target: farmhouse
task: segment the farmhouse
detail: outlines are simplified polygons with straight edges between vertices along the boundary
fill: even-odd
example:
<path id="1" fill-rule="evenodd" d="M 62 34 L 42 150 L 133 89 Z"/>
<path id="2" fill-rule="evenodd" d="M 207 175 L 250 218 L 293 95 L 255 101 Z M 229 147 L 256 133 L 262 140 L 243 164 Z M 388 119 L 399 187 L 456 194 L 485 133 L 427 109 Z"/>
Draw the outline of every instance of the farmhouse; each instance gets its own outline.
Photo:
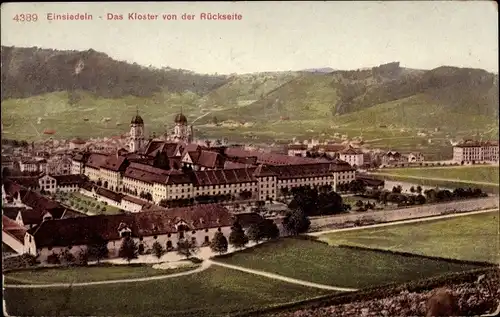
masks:
<path id="1" fill-rule="evenodd" d="M 228 238 L 234 219 L 226 208 L 220 205 L 211 204 L 208 205 L 168 209 L 168 212 L 148 212 L 114 215 L 103 215 L 45 221 L 35 229 L 27 231 L 24 237 L 24 251 L 37 256 L 41 262 L 45 262 L 50 254 L 54 253 L 59 254 L 67 250 L 76 257 L 90 245 L 100 243 L 106 243 L 110 258 L 117 257 L 122 238 L 129 235 L 137 242 L 140 252 L 147 252 L 152 246 L 154 242 L 158 242 L 169 251 L 174 249 L 180 239 L 190 239 L 200 246 L 208 245 L 216 232 L 221 232 Z"/>

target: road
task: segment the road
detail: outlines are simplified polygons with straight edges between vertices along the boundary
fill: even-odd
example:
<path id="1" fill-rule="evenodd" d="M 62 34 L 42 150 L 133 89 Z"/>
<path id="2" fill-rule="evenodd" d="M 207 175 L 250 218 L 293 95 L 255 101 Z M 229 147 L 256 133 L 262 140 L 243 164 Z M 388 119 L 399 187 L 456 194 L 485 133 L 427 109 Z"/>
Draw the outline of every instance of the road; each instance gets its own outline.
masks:
<path id="1" fill-rule="evenodd" d="M 294 284 L 315 288 L 330 290 L 345 292 L 356 291 L 356 289 L 350 288 L 346 288 L 338 287 L 327 285 L 314 283 L 302 280 L 292 278 L 276 274 L 258 270 L 250 269 L 239 266 L 231 265 L 211 260 L 208 260 L 214 265 L 215 265 L 252 274 L 263 276 L 268 278 L 282 281 Z"/>
<path id="2" fill-rule="evenodd" d="M 325 234 L 340 232 L 358 230 L 362 230 L 366 229 L 383 227 L 403 224 L 414 223 L 444 219 L 459 217 L 468 216 L 477 214 L 488 213 L 496 211 L 499 211 L 498 207 L 493 209 L 482 210 L 476 211 L 466 212 L 454 214 L 445 215 L 422 218 L 403 220 L 385 223 L 376 224 L 357 227 L 344 228 L 340 229 L 333 229 L 321 231 L 316 232 L 306 233 L 306 235 L 313 236 L 319 236 Z"/>
<path id="3" fill-rule="evenodd" d="M 103 285 L 123 283 L 131 283 L 149 281 L 166 279 L 189 275 L 201 272 L 209 268 L 213 264 L 209 261 L 204 261 L 199 267 L 193 270 L 189 271 L 166 275 L 153 276 L 149 277 L 142 278 L 122 279 L 117 280 L 97 281 L 92 282 L 70 283 L 64 283 L 42 284 L 4 284 L 4 288 L 54 288 L 67 287 L 74 286 L 72 287 L 86 286 Z"/>
<path id="4" fill-rule="evenodd" d="M 466 180 L 454 179 L 444 178 L 440 178 L 426 177 L 416 176 L 402 175 L 386 173 L 375 173 L 371 172 L 367 174 L 369 175 L 380 176 L 399 177 L 407 179 L 426 180 L 436 181 L 455 182 L 472 184 L 483 185 L 488 185 L 499 186 L 499 184 L 497 183 L 485 182 Z"/>

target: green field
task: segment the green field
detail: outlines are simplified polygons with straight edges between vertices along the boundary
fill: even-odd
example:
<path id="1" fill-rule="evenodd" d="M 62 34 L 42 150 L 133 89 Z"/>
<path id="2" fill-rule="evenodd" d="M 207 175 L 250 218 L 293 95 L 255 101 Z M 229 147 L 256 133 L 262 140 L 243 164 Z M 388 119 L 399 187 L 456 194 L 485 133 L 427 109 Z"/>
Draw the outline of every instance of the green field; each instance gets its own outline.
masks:
<path id="1" fill-rule="evenodd" d="M 498 212 L 488 213 L 415 223 L 341 232 L 322 235 L 321 239 L 335 245 L 343 244 L 367 247 L 377 249 L 384 249 L 424 255 L 466 260 L 485 261 L 496 263 L 498 259 L 498 243 L 499 217 Z"/>
<path id="2" fill-rule="evenodd" d="M 474 268 L 474 265 L 455 264 L 447 262 L 417 257 L 408 257 L 370 250 L 357 250 L 346 248 L 334 247 L 319 242 L 295 239 L 283 239 L 278 241 L 264 244 L 254 249 L 249 249 L 236 253 L 229 257 L 216 259 L 225 263 L 278 274 L 285 276 L 328 285 L 343 287 L 361 288 L 394 282 L 404 282 L 448 272 L 460 271 Z"/>
<path id="3" fill-rule="evenodd" d="M 151 276 L 172 274 L 186 271 L 194 269 L 194 267 L 183 267 L 175 269 L 162 270 L 154 269 L 149 265 L 101 265 L 97 266 L 78 267 L 58 268 L 50 268 L 14 271 L 9 273 L 4 274 L 6 284 L 37 284 L 90 282 L 97 281 L 136 278 L 141 278 Z"/>
<path id="4" fill-rule="evenodd" d="M 213 267 L 203 272 L 171 279 L 136 283 L 103 285 L 88 287 L 76 287 L 71 290 L 64 288 L 28 289 L 17 289 L 7 288 L 4 292 L 8 314 L 18 316 L 56 316 L 59 310 L 60 315 L 88 316 L 221 316 L 232 312 L 249 310 L 318 296 L 333 292 L 304 287 L 274 280 L 233 270 L 228 270 L 218 267 Z M 65 294 L 69 294 L 69 303 L 65 305 Z"/>
<path id="5" fill-rule="evenodd" d="M 381 173 L 399 176 L 410 176 L 427 178 L 440 178 L 452 181 L 463 181 L 482 182 L 496 184 L 498 185 L 499 181 L 499 166 L 467 166 L 465 167 L 420 168 L 408 168 L 386 169 L 380 170 Z"/>

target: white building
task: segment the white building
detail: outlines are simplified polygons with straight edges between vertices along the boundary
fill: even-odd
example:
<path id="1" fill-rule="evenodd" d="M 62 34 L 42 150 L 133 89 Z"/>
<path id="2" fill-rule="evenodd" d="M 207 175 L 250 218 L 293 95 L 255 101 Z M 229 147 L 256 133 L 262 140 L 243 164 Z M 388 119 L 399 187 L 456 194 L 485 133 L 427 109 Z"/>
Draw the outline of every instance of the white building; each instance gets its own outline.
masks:
<path id="1" fill-rule="evenodd" d="M 59 191 L 64 192 L 77 192 L 81 186 L 86 180 L 86 177 L 83 175 L 76 174 L 72 175 L 45 175 L 39 178 L 39 184 L 40 188 L 47 192 L 55 192 Z"/>
<path id="2" fill-rule="evenodd" d="M 165 212 L 149 212 L 113 215 L 103 215 L 75 218 L 68 218 L 55 221 L 45 221 L 35 230 L 28 231 L 24 238 L 24 252 L 38 256 L 39 261 L 46 262 L 49 255 L 68 251 L 76 257 L 90 245 L 98 243 L 106 243 L 108 250 L 108 258 L 118 257 L 118 252 L 124 237 L 129 236 L 137 242 L 140 253 L 150 250 L 154 242 L 159 242 L 166 250 L 171 251 L 175 249 L 180 239 L 190 239 L 200 246 L 207 246 L 216 232 L 222 232 L 228 239 L 234 219 L 227 209 L 220 205 L 210 204 L 179 208 L 172 208 Z"/>
<path id="3" fill-rule="evenodd" d="M 354 167 L 358 167 L 363 166 L 364 162 L 364 156 L 362 152 L 358 149 L 354 148 L 350 146 L 344 150 L 340 152 L 340 159 L 348 163 L 352 166 Z"/>
<path id="4" fill-rule="evenodd" d="M 20 171 L 23 172 L 42 172 L 46 170 L 46 166 L 47 162 L 45 159 L 35 158 L 22 158 L 19 163 Z"/>
<path id="5" fill-rule="evenodd" d="M 460 163 L 485 162 L 499 162 L 499 146 L 498 141 L 492 141 L 482 142 L 478 141 L 466 140 L 466 141 L 459 143 L 453 147 L 453 161 Z"/>

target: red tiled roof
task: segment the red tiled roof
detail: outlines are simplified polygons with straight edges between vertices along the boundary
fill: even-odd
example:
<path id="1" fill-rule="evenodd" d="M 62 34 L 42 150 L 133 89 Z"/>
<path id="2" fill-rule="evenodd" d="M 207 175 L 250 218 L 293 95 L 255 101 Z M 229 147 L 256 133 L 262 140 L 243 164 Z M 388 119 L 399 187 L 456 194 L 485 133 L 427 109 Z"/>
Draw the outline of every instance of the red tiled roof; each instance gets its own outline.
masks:
<path id="1" fill-rule="evenodd" d="M 288 150 L 298 150 L 302 151 L 307 150 L 307 145 L 303 144 L 290 144 L 287 146 Z"/>
<path id="2" fill-rule="evenodd" d="M 29 188 L 34 189 L 39 187 L 39 177 L 35 176 L 22 176 L 18 177 L 9 177 L 9 179 L 17 183 L 22 186 Z"/>
<path id="3" fill-rule="evenodd" d="M 109 156 L 104 154 L 98 153 L 92 153 L 89 158 L 87 162 L 86 166 L 98 169 L 103 165 L 108 157 Z"/>
<path id="4" fill-rule="evenodd" d="M 255 182 L 256 180 L 253 174 L 255 168 L 245 168 L 243 169 L 219 170 L 213 170 L 197 171 L 193 172 L 193 182 L 195 186 L 205 186 L 227 184 L 229 184 Z"/>
<path id="5" fill-rule="evenodd" d="M 22 243 L 24 243 L 24 237 L 27 231 L 25 228 L 13 220 L 9 218 L 4 215 L 2 215 L 2 227 L 3 231 L 4 231 L 12 236 Z"/>
<path id="6" fill-rule="evenodd" d="M 124 195 L 104 188 L 103 187 L 99 187 L 96 191 L 96 194 L 120 203 Z"/>
<path id="7" fill-rule="evenodd" d="M 124 195 L 122 199 L 136 204 L 142 206 L 144 206 L 150 204 L 149 202 L 138 198 L 127 195 Z"/>
<path id="8" fill-rule="evenodd" d="M 346 155 L 356 155 L 361 154 L 363 153 L 359 150 L 349 146 L 350 147 L 348 147 L 339 153 Z"/>
<path id="9" fill-rule="evenodd" d="M 36 225 L 40 224 L 43 220 L 43 214 L 37 210 L 30 209 L 32 210 L 28 210 L 20 211 L 22 220 L 25 225 Z"/>
<path id="10" fill-rule="evenodd" d="M 126 158 L 122 156 L 112 155 L 105 160 L 101 166 L 101 168 L 117 172 L 124 169 L 127 163 Z"/>
<path id="11" fill-rule="evenodd" d="M 57 186 L 61 186 L 74 185 L 74 184 L 79 185 L 84 183 L 87 179 L 84 175 L 76 174 L 72 174 L 70 175 L 57 175 L 49 176 L 56 180 Z"/>
<path id="12" fill-rule="evenodd" d="M 210 168 L 223 168 L 224 164 L 224 159 L 221 154 L 212 151 L 202 150 L 195 164 L 196 164 L 203 167 Z"/>
<path id="13" fill-rule="evenodd" d="M 104 215 L 44 221 L 33 233 L 37 247 L 80 245 L 87 245 L 96 242 L 101 238 L 107 241 L 120 239 L 118 228 L 125 226 L 130 228 L 134 237 L 158 235 L 177 232 L 175 225 L 182 220 L 187 224 L 190 230 L 230 226 L 233 222 L 231 215 L 225 207 L 215 204 L 207 204 L 178 208 L 172 208 L 165 211 L 157 211 L 115 215 Z"/>
<path id="14" fill-rule="evenodd" d="M 272 176 L 277 176 L 276 172 L 271 169 L 265 165 L 260 164 L 255 170 L 254 169 L 253 175 L 257 177 Z"/>

